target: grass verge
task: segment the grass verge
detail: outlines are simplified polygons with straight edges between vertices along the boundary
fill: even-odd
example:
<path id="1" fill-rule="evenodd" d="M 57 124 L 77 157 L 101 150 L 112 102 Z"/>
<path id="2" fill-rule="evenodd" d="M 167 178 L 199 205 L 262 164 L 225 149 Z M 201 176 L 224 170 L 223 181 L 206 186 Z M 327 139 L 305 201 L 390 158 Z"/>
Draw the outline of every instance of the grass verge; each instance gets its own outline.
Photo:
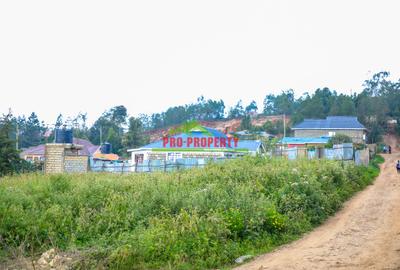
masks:
<path id="1" fill-rule="evenodd" d="M 324 160 L 305 160 L 289 161 L 281 159 L 267 159 L 259 157 L 249 157 L 220 164 L 210 164 L 204 169 L 196 169 L 172 173 L 163 173 L 120 175 L 103 174 L 61 175 L 45 175 L 33 174 L 3 178 L 0 182 L 0 242 L 2 259 L 9 258 L 15 250 L 22 250 L 27 255 L 40 253 L 54 246 L 63 251 L 79 251 L 83 258 L 73 265 L 75 269 L 207 269 L 231 265 L 237 257 L 248 254 L 259 254 L 297 238 L 322 222 L 340 208 L 343 202 L 372 182 L 379 173 L 379 164 L 382 160 L 378 155 L 368 167 L 357 167 L 351 164 Z"/>

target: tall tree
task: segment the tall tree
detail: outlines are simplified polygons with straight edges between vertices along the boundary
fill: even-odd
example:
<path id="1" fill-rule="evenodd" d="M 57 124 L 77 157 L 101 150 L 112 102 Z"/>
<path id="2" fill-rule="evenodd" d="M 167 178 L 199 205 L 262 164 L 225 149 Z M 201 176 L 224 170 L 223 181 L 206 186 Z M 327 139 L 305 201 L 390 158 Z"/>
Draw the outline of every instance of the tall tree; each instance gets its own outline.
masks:
<path id="1" fill-rule="evenodd" d="M 55 128 L 60 128 L 64 123 L 63 119 L 63 115 L 61 114 L 59 114 L 56 120 L 55 124 Z"/>
<path id="2" fill-rule="evenodd" d="M 88 135 L 87 118 L 87 113 L 82 113 L 80 112 L 77 116 L 72 119 L 72 124 L 74 137 L 78 138 L 87 139 L 88 139 Z"/>
<path id="3" fill-rule="evenodd" d="M 27 120 L 25 117 L 19 119 L 20 139 L 20 147 L 25 148 L 38 145 L 44 142 L 44 138 L 43 135 L 46 129 L 43 122 L 40 122 L 37 116 L 33 111 Z"/>
<path id="4" fill-rule="evenodd" d="M 276 114 L 276 110 L 275 103 L 276 97 L 274 95 L 270 94 L 269 94 L 265 97 L 264 101 L 264 105 L 263 112 L 265 115 L 272 115 Z"/>
<path id="5" fill-rule="evenodd" d="M 330 109 L 329 114 L 329 115 L 344 116 L 351 116 L 356 114 L 356 110 L 354 102 L 351 96 L 343 95 L 345 94 L 340 94 L 340 95 L 336 97 Z"/>
<path id="6" fill-rule="evenodd" d="M 246 114 L 257 113 L 258 108 L 256 103 L 253 99 L 253 102 L 252 100 L 248 106 L 246 106 L 245 111 Z"/>
<path id="7" fill-rule="evenodd" d="M 21 161 L 17 149 L 16 151 L 16 146 L 15 142 L 11 137 L 14 128 L 12 122 L 12 116 L 10 112 L 8 115 L 3 116 L 0 120 L 0 176 L 13 173 L 18 165 Z"/>
<path id="8" fill-rule="evenodd" d="M 274 104 L 276 114 L 290 114 L 294 111 L 295 107 L 295 103 L 294 90 L 290 89 L 286 91 L 282 91 L 282 93 L 275 98 L 275 106 Z"/>
<path id="9" fill-rule="evenodd" d="M 244 116 L 241 122 L 240 129 L 243 130 L 252 130 L 252 127 L 250 115 L 248 115 L 248 114 Z"/>
<path id="10" fill-rule="evenodd" d="M 228 114 L 228 118 L 240 118 L 244 116 L 245 115 L 245 111 L 242 105 L 242 100 L 239 100 L 235 106 L 231 108 Z"/>
<path id="11" fill-rule="evenodd" d="M 93 143 L 98 145 L 107 141 L 112 144 L 113 152 L 119 154 L 123 154 L 122 138 L 124 133 L 124 126 L 126 123 L 127 109 L 123 106 L 116 106 L 104 112 L 95 122 L 88 132 L 89 140 Z"/>
<path id="12" fill-rule="evenodd" d="M 124 136 L 123 143 L 123 145 L 125 150 L 132 148 L 136 148 L 142 146 L 148 142 L 148 139 L 144 134 L 143 124 L 139 118 L 130 117 L 128 121 L 129 125 L 128 130 Z"/>

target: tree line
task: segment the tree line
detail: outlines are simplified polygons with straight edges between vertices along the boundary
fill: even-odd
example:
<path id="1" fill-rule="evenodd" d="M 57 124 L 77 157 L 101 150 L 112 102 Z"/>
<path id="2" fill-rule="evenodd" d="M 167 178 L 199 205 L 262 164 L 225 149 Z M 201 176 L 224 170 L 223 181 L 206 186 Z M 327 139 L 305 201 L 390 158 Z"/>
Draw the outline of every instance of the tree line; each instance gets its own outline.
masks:
<path id="1" fill-rule="evenodd" d="M 146 131 L 165 128 L 183 123 L 192 120 L 202 120 L 211 121 L 238 118 L 242 119 L 241 128 L 256 131 L 266 131 L 273 134 L 283 133 L 283 122 L 267 122 L 261 127 L 255 127 L 251 125 L 251 117 L 260 112 L 265 115 L 276 115 L 285 114 L 291 117 L 291 125 L 301 122 L 304 118 L 324 118 L 330 115 L 341 115 L 356 116 L 369 130 L 369 142 L 377 142 L 388 127 L 387 125 L 388 119 L 400 120 L 400 80 L 394 81 L 389 79 L 389 72 L 379 72 L 364 82 L 362 90 L 358 93 L 350 94 L 339 94 L 334 90 L 326 87 L 317 89 L 312 93 L 305 93 L 296 99 L 293 89 L 285 90 L 278 94 L 267 94 L 262 105 L 258 106 L 255 100 L 246 105 L 240 100 L 233 106 L 227 110 L 223 100 L 215 100 L 199 97 L 195 103 L 171 107 L 165 111 L 148 115 L 141 114 L 136 117 L 130 117 L 125 106 L 121 105 L 106 110 L 92 125 L 88 126 L 86 113 L 80 113 L 74 117 L 65 119 L 61 113 L 49 128 L 33 111 L 29 117 L 8 115 L 2 117 L 1 127 L 7 127 L 8 138 L 18 142 L 12 144 L 22 149 L 48 142 L 52 142 L 54 138 L 53 128 L 61 128 L 66 123 L 74 129 L 74 137 L 86 139 L 97 145 L 107 141 L 112 144 L 113 152 L 124 156 L 127 149 L 141 146 L 149 142 Z"/>

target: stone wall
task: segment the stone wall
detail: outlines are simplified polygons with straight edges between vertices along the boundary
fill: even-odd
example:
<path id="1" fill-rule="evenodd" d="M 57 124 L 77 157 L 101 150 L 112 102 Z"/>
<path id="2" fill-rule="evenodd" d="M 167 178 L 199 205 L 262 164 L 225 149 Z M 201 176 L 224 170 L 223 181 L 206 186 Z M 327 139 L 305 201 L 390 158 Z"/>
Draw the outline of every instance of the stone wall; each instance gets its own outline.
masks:
<path id="1" fill-rule="evenodd" d="M 54 144 L 46 144 L 45 149 L 45 172 L 48 173 L 62 173 L 64 170 L 64 154 L 66 145 L 64 144 L 58 144 L 52 143 Z"/>
<path id="2" fill-rule="evenodd" d="M 53 143 L 45 145 L 45 173 L 82 173 L 88 171 L 88 157 L 86 156 L 78 155 L 78 150 L 82 148 L 81 146 L 70 144 L 66 144 Z"/>
<path id="3" fill-rule="evenodd" d="M 362 130 L 346 130 L 342 129 L 334 130 L 311 129 L 303 129 L 301 130 L 294 130 L 294 136 L 297 137 L 316 137 L 329 136 L 329 132 L 335 132 L 336 135 L 341 134 L 347 135 L 348 136 L 352 138 L 353 143 L 364 143 L 363 134 L 364 136 L 364 131 Z"/>
<path id="4" fill-rule="evenodd" d="M 64 172 L 69 173 L 80 173 L 87 172 L 88 170 L 88 157 L 86 156 L 65 156 L 64 161 Z"/>

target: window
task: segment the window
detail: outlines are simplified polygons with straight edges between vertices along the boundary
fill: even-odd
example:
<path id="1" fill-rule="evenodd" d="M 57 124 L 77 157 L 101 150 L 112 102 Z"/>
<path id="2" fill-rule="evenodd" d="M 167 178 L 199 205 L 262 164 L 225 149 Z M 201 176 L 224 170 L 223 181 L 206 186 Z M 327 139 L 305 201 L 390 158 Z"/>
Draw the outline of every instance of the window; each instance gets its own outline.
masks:
<path id="1" fill-rule="evenodd" d="M 182 153 L 178 153 L 172 152 L 173 153 L 168 153 L 167 156 L 167 160 L 175 162 L 177 158 L 178 159 L 181 159 L 182 157 Z"/>
<path id="2" fill-rule="evenodd" d="M 329 135 L 327 136 L 332 137 L 336 135 L 336 132 L 329 132 Z"/>
<path id="3" fill-rule="evenodd" d="M 137 163 L 142 164 L 144 159 L 144 154 L 135 154 L 135 163 Z"/>

